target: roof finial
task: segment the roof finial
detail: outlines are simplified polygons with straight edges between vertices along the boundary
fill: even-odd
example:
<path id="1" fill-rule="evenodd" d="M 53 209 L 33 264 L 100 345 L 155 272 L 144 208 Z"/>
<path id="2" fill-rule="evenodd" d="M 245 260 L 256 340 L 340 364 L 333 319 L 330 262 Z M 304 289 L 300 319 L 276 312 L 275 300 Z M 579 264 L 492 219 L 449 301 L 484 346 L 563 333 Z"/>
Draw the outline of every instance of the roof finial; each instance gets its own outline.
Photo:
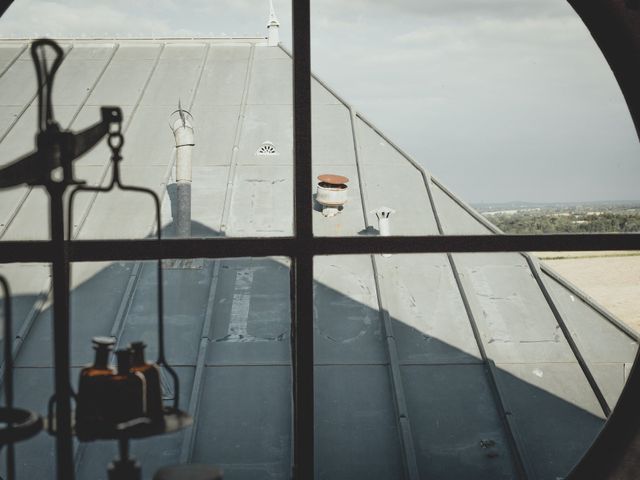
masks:
<path id="1" fill-rule="evenodd" d="M 280 24 L 277 18 L 273 4 L 273 0 L 269 0 L 270 8 L 269 20 L 267 25 L 268 33 L 268 46 L 277 46 L 279 42 L 279 28 Z"/>

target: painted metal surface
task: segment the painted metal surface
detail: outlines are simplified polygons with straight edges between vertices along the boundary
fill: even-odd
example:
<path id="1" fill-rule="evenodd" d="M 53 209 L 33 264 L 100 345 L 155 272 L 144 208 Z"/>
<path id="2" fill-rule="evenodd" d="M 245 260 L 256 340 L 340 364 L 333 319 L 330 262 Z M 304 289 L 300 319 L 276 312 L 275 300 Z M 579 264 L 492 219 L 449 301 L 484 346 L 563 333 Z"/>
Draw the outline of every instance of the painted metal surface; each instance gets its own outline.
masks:
<path id="1" fill-rule="evenodd" d="M 598 402 L 524 258 L 518 254 L 395 255 L 389 258 L 348 255 L 314 259 L 316 396 L 316 478 L 554 478 L 566 475 L 605 422 Z M 192 41 L 114 40 L 97 45 L 85 39 L 69 42 L 68 64 L 55 115 L 75 128 L 95 122 L 101 103 L 124 104 L 126 141 L 122 169 L 124 181 L 152 188 L 163 197 L 163 230 L 170 236 L 174 219 L 174 143 L 166 121 L 179 97 L 198 120 L 198 145 L 193 149 L 192 236 L 287 236 L 293 234 L 293 158 L 291 60 L 284 50 L 247 42 L 196 39 Z M 134 443 L 133 452 L 143 463 L 145 479 L 159 466 L 185 459 L 222 465 L 229 479 L 288 478 L 292 459 L 290 261 L 281 257 L 175 263 L 165 271 L 168 355 L 183 380 L 182 396 L 197 414 L 193 429 L 181 434 Z M 370 211 L 383 206 L 393 208 L 392 232 L 399 235 L 488 234 L 492 231 L 379 133 L 315 79 L 312 83 L 314 177 L 328 171 L 351 178 L 347 208 L 333 218 L 325 218 L 316 207 L 311 214 L 315 235 L 331 237 L 376 234 L 377 221 Z M 114 334 L 122 344 L 137 338 L 154 345 L 155 271 L 142 261 L 74 264 L 72 275 L 72 364 L 77 368 L 90 360 L 89 337 Z M 43 412 L 52 381 L 49 287 L 47 266 L 1 265 L 16 293 L 16 402 Z M 609 404 L 616 403 L 638 343 L 563 284 L 543 275 L 544 282 Z M 13 85 L 0 100 L 0 164 L 32 149 L 35 114 L 26 87 L 33 78 L 32 66 L 20 52 L 25 42 L 7 41 L 0 45 L 0 85 Z M 115 191 L 110 195 L 79 196 L 74 215 L 74 234 L 79 238 L 145 238 L 155 231 L 151 203 Z M 17 189 L 0 193 L 0 239 L 46 239 L 45 199 L 35 191 Z M 45 435 L 18 447 L 20 478 L 52 478 L 53 442 Z M 102 478 L 116 447 L 106 442 L 76 447 L 77 478 Z M 96 185 L 108 178 L 107 150 L 99 147 L 82 160 L 81 176 Z M 522 475 L 516 464 L 511 435 L 530 468 Z M 256 149 L 265 141 L 273 141 L 279 155 L 256 156 Z M 9 96 L 17 81 L 23 88 Z M 470 314 L 479 329 L 475 337 Z"/>

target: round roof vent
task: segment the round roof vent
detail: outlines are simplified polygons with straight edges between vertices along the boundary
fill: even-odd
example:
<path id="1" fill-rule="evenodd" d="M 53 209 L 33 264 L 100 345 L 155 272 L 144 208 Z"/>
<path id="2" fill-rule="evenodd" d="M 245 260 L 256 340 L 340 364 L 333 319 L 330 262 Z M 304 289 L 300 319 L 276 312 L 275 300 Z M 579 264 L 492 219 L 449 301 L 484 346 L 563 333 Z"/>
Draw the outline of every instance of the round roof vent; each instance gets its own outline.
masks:
<path id="1" fill-rule="evenodd" d="M 344 176 L 333 174 L 323 174 L 316 177 L 319 181 L 317 185 L 316 196 L 316 202 L 322 206 L 322 212 L 325 217 L 330 217 L 334 216 L 343 209 L 348 199 L 347 188 L 348 178 Z"/>
<path id="2" fill-rule="evenodd" d="M 256 155 L 266 156 L 273 155 L 278 155 L 278 153 L 275 146 L 272 142 L 266 141 L 261 145 L 256 152 Z"/>

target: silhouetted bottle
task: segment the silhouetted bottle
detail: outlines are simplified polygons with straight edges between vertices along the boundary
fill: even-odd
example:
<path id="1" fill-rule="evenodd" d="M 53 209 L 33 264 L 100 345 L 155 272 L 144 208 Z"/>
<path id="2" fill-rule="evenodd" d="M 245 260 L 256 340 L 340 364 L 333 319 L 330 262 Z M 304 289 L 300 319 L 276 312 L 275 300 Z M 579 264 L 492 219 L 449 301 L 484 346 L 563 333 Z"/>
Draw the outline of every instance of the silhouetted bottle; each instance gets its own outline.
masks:
<path id="1" fill-rule="evenodd" d="M 117 359 L 117 373 L 110 378 L 110 383 L 108 396 L 110 403 L 109 413 L 113 428 L 119 423 L 123 423 L 137 418 L 146 417 L 146 382 L 143 374 L 131 371 L 131 357 L 132 353 L 130 349 L 120 349 L 115 352 Z"/>
<path id="2" fill-rule="evenodd" d="M 160 372 L 158 366 L 152 363 L 146 363 L 144 353 L 146 346 L 143 342 L 139 341 L 131 343 L 132 357 L 132 371 L 140 373 L 144 375 L 146 383 L 146 406 L 147 416 L 154 421 L 158 421 L 162 419 L 163 415 L 162 392 L 160 378 Z"/>
<path id="3" fill-rule="evenodd" d="M 76 427 L 79 431 L 84 432 L 104 426 L 108 419 L 108 394 L 111 378 L 116 372 L 108 366 L 109 356 L 115 343 L 114 339 L 110 337 L 93 337 L 92 342 L 96 353 L 94 363 L 82 369 L 80 373 L 77 403 L 76 408 Z"/>

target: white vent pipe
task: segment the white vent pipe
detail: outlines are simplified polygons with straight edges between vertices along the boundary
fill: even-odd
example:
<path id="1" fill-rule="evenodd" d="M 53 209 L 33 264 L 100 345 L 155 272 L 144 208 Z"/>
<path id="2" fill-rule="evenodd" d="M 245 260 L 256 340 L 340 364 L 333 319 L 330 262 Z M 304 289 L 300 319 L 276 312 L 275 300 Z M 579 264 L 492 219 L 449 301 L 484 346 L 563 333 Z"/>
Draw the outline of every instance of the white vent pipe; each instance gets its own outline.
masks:
<path id="1" fill-rule="evenodd" d="M 192 172 L 192 152 L 194 145 L 194 132 L 191 114 L 181 108 L 180 103 L 178 110 L 173 113 L 170 120 L 176 146 L 176 174 L 177 196 L 175 218 L 175 228 L 177 236 L 182 237 L 189 237 L 191 234 L 191 194 Z"/>
<path id="2" fill-rule="evenodd" d="M 372 211 L 371 213 L 376 215 L 378 222 L 378 228 L 380 236 L 391 236 L 390 216 L 396 212 L 392 209 L 388 207 L 381 207 L 377 209 Z M 391 254 L 382 254 L 383 257 L 387 258 L 391 257 Z"/>

